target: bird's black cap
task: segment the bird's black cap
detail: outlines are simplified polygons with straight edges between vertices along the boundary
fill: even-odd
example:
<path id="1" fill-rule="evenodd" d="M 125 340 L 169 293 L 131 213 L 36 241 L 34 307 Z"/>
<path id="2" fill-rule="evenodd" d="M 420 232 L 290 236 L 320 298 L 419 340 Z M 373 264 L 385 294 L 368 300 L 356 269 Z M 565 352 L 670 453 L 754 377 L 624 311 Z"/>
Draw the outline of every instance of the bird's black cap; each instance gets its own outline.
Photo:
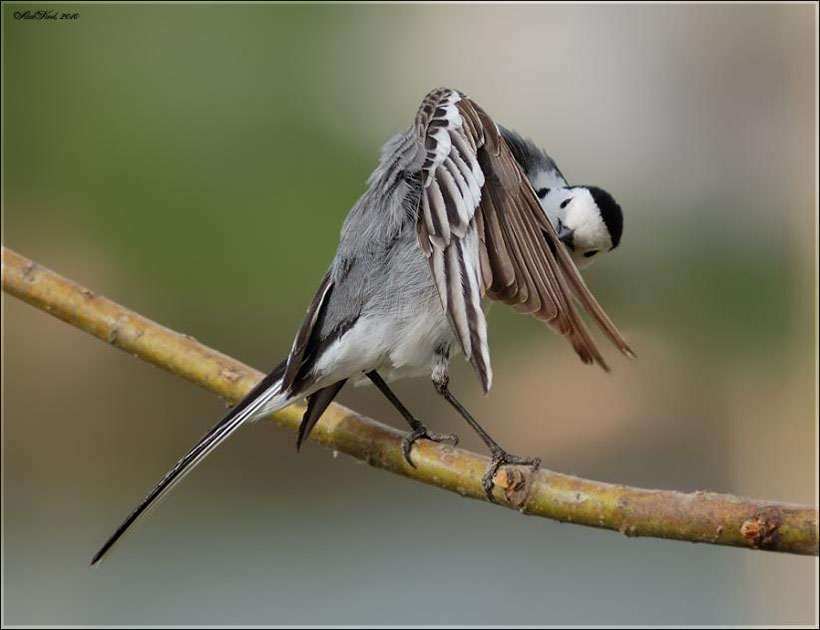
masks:
<path id="1" fill-rule="evenodd" d="M 621 208 L 611 195 L 603 189 L 593 186 L 589 186 L 588 188 L 601 213 L 604 222 L 610 234 L 612 242 L 612 250 L 619 245 L 623 230 L 623 216 Z"/>

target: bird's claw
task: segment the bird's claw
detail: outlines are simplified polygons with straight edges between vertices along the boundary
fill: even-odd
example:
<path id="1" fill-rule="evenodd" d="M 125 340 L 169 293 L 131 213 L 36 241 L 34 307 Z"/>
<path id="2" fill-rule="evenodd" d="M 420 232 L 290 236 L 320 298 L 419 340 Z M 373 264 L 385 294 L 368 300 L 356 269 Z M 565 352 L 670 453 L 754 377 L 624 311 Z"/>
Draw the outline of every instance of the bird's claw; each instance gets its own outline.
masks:
<path id="1" fill-rule="evenodd" d="M 402 441 L 402 452 L 407 463 L 414 468 L 416 467 L 412 461 L 410 455 L 413 444 L 420 439 L 426 439 L 438 443 L 449 442 L 453 448 L 457 447 L 459 438 L 456 434 L 452 433 L 443 434 L 431 433 L 426 427 L 422 425 L 409 433 Z"/>
<path id="2" fill-rule="evenodd" d="M 501 449 L 493 450 L 491 463 L 487 470 L 482 478 L 482 485 L 488 498 L 492 502 L 496 502 L 493 493 L 494 484 L 494 479 L 498 471 L 502 466 L 511 465 L 531 466 L 533 475 L 540 468 L 541 462 L 540 458 L 530 458 L 513 455 Z"/>

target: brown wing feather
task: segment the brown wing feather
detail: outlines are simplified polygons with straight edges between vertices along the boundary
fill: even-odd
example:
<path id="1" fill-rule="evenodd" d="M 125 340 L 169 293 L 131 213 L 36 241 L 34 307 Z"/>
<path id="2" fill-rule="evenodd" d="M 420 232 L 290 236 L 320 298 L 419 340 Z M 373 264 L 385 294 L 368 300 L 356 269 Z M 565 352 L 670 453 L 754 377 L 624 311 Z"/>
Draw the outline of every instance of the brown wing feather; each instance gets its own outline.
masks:
<path id="1" fill-rule="evenodd" d="M 526 177 L 492 119 L 478 105 L 459 92 L 444 88 L 432 92 L 425 98 L 417 114 L 414 128 L 425 153 L 421 172 L 423 189 L 416 226 L 418 242 L 428 261 L 442 303 L 460 345 L 478 373 L 485 389 L 489 389 L 491 378 L 485 321 L 479 298 L 484 295 L 512 306 L 516 311 L 533 314 L 566 336 L 584 363 L 594 362 L 608 369 L 577 308 L 576 299 L 624 354 L 635 355 L 587 288 L 568 253 L 558 239 Z M 553 245 L 546 244 L 545 232 Z"/>
<path id="2" fill-rule="evenodd" d="M 513 305 L 517 309 L 531 312 L 538 318 L 546 321 L 567 337 L 583 361 L 599 363 L 604 369 L 608 368 L 577 309 L 574 300 L 578 301 L 616 346 L 627 356 L 635 356 L 633 351 L 590 292 L 568 253 L 557 237 L 525 175 L 521 170 L 494 122 L 477 104 L 465 97 L 457 105 L 473 128 L 481 128 L 483 141 L 477 154 L 487 181 L 478 214 L 482 216 L 484 232 L 480 241 L 487 250 L 492 282 L 486 289 L 488 297 Z M 505 255 L 508 251 L 515 280 L 510 281 L 510 266 Z M 542 233 L 547 233 L 555 247 L 549 248 Z M 503 252 L 496 256 L 493 250 Z"/>

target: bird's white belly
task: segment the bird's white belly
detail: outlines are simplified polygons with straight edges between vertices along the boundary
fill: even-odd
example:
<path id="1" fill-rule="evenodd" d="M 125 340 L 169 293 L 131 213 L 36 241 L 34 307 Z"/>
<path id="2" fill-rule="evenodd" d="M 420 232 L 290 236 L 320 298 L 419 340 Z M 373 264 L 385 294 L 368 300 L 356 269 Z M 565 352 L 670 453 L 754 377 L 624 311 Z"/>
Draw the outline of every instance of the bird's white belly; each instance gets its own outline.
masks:
<path id="1" fill-rule="evenodd" d="M 431 375 L 433 357 L 437 349 L 452 344 L 453 335 L 448 321 L 439 303 L 434 303 L 430 308 L 418 310 L 412 318 L 400 318 L 387 315 L 361 317 L 349 330 L 323 353 L 315 367 L 323 382 L 327 376 L 335 381 L 344 378 L 353 378 L 355 384 L 369 381 L 363 374 L 375 369 L 387 381 L 403 377 Z"/>

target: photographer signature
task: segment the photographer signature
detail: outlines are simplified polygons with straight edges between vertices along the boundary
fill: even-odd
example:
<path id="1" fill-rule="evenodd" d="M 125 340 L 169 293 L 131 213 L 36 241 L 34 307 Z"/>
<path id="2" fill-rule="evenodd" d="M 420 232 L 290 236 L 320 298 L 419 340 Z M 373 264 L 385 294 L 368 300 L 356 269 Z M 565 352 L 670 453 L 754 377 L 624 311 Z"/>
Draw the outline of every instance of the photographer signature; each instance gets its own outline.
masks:
<path id="1" fill-rule="evenodd" d="M 79 19 L 80 13 L 65 13 L 54 11 L 40 10 L 42 11 L 27 11 L 15 11 L 13 15 L 16 20 L 75 20 Z"/>

